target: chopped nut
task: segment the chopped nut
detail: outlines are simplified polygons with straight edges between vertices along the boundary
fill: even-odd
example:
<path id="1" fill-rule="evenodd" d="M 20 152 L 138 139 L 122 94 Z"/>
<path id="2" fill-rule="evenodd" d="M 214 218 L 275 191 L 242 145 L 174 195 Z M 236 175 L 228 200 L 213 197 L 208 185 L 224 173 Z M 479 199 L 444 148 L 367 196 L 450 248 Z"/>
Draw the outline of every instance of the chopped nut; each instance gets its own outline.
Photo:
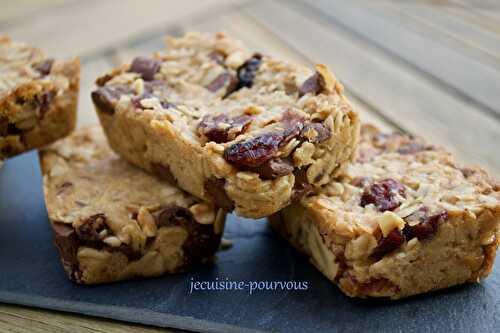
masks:
<path id="1" fill-rule="evenodd" d="M 402 230 L 404 228 L 405 224 L 404 220 L 394 213 L 390 211 L 386 211 L 380 216 L 376 218 L 376 221 L 379 225 L 383 235 L 385 237 L 394 229 Z"/>
<path id="2" fill-rule="evenodd" d="M 157 228 L 154 217 L 152 215 L 149 211 L 149 210 L 144 207 L 141 207 L 138 212 L 137 219 L 139 225 L 147 237 L 152 237 L 156 236 Z"/>
<path id="3" fill-rule="evenodd" d="M 191 206 L 189 209 L 193 215 L 196 221 L 197 222 L 201 224 L 213 224 L 215 220 L 215 213 L 212 205 L 211 205 L 207 203 L 203 202 Z"/>

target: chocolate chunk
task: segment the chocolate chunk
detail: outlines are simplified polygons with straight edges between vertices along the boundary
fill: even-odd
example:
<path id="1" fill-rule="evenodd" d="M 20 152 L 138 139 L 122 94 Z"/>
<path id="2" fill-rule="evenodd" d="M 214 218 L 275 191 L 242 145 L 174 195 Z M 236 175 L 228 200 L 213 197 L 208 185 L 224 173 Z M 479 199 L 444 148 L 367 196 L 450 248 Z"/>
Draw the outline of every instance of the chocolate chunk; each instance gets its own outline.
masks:
<path id="1" fill-rule="evenodd" d="M 428 239 L 434 235 L 438 230 L 439 224 L 448 219 L 448 215 L 447 211 L 443 211 L 437 214 L 429 216 L 429 211 L 427 207 L 422 207 L 417 211 L 409 216 L 405 218 L 406 223 L 411 222 L 419 221 L 419 223 L 413 225 L 407 224 L 403 230 L 403 232 L 407 240 L 411 240 L 411 239 L 416 237 L 420 240 Z"/>
<path id="2" fill-rule="evenodd" d="M 226 55 L 220 51 L 216 50 L 213 50 L 208 56 L 211 60 L 220 65 L 224 65 L 225 63 L 225 61 Z"/>
<path id="3" fill-rule="evenodd" d="M 299 97 L 301 97 L 306 94 L 311 93 L 314 95 L 318 94 L 321 90 L 321 86 L 320 82 L 321 78 L 319 73 L 315 72 L 312 76 L 305 80 L 301 86 L 299 88 Z"/>
<path id="4" fill-rule="evenodd" d="M 378 182 L 374 183 L 370 186 L 366 188 L 361 197 L 360 205 L 364 207 L 369 204 L 373 204 L 377 207 L 380 212 L 383 212 L 389 210 L 391 211 L 399 207 L 401 203 L 397 195 L 405 197 L 405 189 L 403 185 L 397 181 L 393 179 L 385 179 Z"/>
<path id="5" fill-rule="evenodd" d="M 96 214 L 89 217 L 80 225 L 76 228 L 76 233 L 81 241 L 93 243 L 101 241 L 101 237 L 100 233 L 107 229 L 106 218 L 105 214 L 99 213 L 101 214 Z"/>
<path id="6" fill-rule="evenodd" d="M 213 141 L 217 143 L 222 143 L 230 141 L 246 131 L 252 122 L 252 117 L 247 115 L 243 115 L 235 117 L 231 117 L 224 114 L 214 116 L 210 115 L 204 116 L 198 126 L 198 132 L 206 137 L 209 141 Z"/>
<path id="7" fill-rule="evenodd" d="M 303 141 L 308 141 L 312 143 L 320 143 L 325 141 L 329 139 L 331 135 L 331 132 L 329 127 L 322 123 L 312 122 L 314 123 L 305 123 L 303 128 L 300 133 L 299 139 Z"/>
<path id="8" fill-rule="evenodd" d="M 131 89 L 124 86 L 105 86 L 99 88 L 91 93 L 91 97 L 94 104 L 101 112 L 113 115 L 115 111 L 114 104 L 119 100 L 120 96 L 124 94 L 128 94 L 132 93 Z"/>
<path id="9" fill-rule="evenodd" d="M 78 238 L 74 229 L 69 225 L 62 223 L 53 223 L 52 226 L 54 233 L 54 241 L 57 248 L 59 252 L 61 259 L 64 268 L 71 280 L 79 282 L 80 277 L 81 273 L 79 270 L 77 256 L 77 251 L 79 246 L 78 242 Z"/>
<path id="10" fill-rule="evenodd" d="M 40 73 L 43 76 L 49 75 L 53 65 L 54 61 L 54 59 L 47 59 L 39 63 L 33 65 L 33 69 L 34 69 Z"/>
<path id="11" fill-rule="evenodd" d="M 8 131 L 9 123 L 8 119 L 4 117 L 0 117 L 0 136 L 4 136 L 8 135 Z"/>
<path id="12" fill-rule="evenodd" d="M 160 70 L 161 64 L 159 60 L 143 57 L 137 57 L 133 59 L 133 60 L 129 71 L 141 74 L 142 78 L 146 81 L 150 81 L 154 79 L 154 75 Z"/>
<path id="13" fill-rule="evenodd" d="M 395 250 L 400 247 L 403 243 L 405 238 L 399 229 L 394 229 L 385 237 L 381 238 L 378 242 L 377 246 L 372 253 L 372 257 L 378 260 L 387 254 Z"/>
<path id="14" fill-rule="evenodd" d="M 216 206 L 220 208 L 224 209 L 231 212 L 234 208 L 234 203 L 229 197 L 224 187 L 225 185 L 225 180 L 214 177 L 209 177 L 211 178 L 206 179 L 204 183 L 204 188 L 207 193 L 213 200 Z"/>
<path id="15" fill-rule="evenodd" d="M 169 166 L 168 165 L 164 165 L 160 163 L 151 163 L 151 166 L 152 172 L 160 178 L 166 181 L 170 184 L 174 186 L 179 186 L 175 177 L 172 173 Z"/>
<path id="16" fill-rule="evenodd" d="M 205 88 L 212 92 L 215 92 L 222 88 L 225 88 L 225 92 L 223 96 L 224 99 L 226 97 L 237 89 L 238 81 L 231 73 L 227 72 L 225 72 L 216 77 L 212 82 L 208 84 Z"/>
<path id="17" fill-rule="evenodd" d="M 297 202 L 301 200 L 305 196 L 313 191 L 313 185 L 308 182 L 307 175 L 307 170 L 308 169 L 304 168 L 294 170 L 295 181 L 294 186 L 292 192 L 292 199 L 291 197 L 292 202 Z"/>
<path id="18" fill-rule="evenodd" d="M 235 90 L 238 90 L 244 87 L 251 88 L 257 72 L 261 64 L 262 60 L 262 54 L 256 53 L 249 59 L 244 63 L 237 69 L 238 84 Z"/>
<path id="19" fill-rule="evenodd" d="M 97 78 L 95 82 L 96 84 L 97 85 L 101 87 L 103 86 L 114 77 L 112 76 L 114 75 L 106 74 L 102 76 L 98 78 Z"/>
<path id="20" fill-rule="evenodd" d="M 157 223 L 159 227 L 179 226 L 183 228 L 187 231 L 188 237 L 182 246 L 186 261 L 184 266 L 190 266 L 202 262 L 206 257 L 208 253 L 214 253 L 220 245 L 220 237 L 214 233 L 213 225 L 201 224 L 197 222 L 189 209 L 174 205 L 170 205 L 161 209 L 155 214 Z"/>

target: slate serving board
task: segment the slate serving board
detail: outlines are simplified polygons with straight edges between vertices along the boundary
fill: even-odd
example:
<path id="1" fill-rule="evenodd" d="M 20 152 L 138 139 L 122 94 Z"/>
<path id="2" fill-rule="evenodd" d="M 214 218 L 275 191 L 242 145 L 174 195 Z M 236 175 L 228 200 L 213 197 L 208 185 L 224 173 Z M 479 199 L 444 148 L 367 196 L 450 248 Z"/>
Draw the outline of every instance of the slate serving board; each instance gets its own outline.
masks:
<path id="1" fill-rule="evenodd" d="M 233 247 L 218 254 L 218 265 L 202 268 L 194 272 L 143 281 L 134 281 L 102 286 L 88 287 L 74 285 L 66 279 L 53 244 L 44 204 L 37 153 L 29 153 L 8 161 L 0 171 L 0 301 L 4 302 L 72 312 L 127 321 L 204 332 L 308 332 L 312 331 L 325 332 L 393 331 L 400 330 L 407 332 L 434 331 L 465 332 L 500 332 L 500 271 L 498 267 L 483 284 L 469 285 L 395 302 L 376 300 L 354 300 L 347 297 L 308 264 L 307 260 L 274 235 L 264 221 L 245 221 L 234 216 L 229 216 L 225 237 L 234 241 Z M 210 281 L 226 279 L 233 281 L 308 281 L 309 290 L 304 291 L 258 291 L 251 295 L 246 291 L 199 291 L 189 294 L 190 279 L 197 281 Z"/>

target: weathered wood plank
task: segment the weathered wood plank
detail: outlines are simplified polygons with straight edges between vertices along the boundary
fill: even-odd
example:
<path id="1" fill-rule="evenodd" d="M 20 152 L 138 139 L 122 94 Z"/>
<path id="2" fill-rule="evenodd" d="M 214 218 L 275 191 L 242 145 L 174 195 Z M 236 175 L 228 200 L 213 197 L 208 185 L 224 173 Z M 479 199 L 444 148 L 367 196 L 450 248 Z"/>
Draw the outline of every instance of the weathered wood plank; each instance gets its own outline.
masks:
<path id="1" fill-rule="evenodd" d="M 496 68 L 500 70 L 500 35 L 491 32 L 451 14 L 440 7 L 435 7 L 419 3 L 399 2 L 389 2 L 382 4 L 363 0 L 362 2 L 366 5 L 378 7 L 384 10 L 386 14 L 398 23 L 420 33 L 428 38 L 448 45 L 467 55 Z"/>
<path id="2" fill-rule="evenodd" d="M 161 332 L 168 333 L 182 333 L 183 331 L 168 329 L 162 329 L 130 324 L 126 324 L 110 320 L 100 319 L 79 315 L 69 314 L 37 309 L 32 309 L 24 307 L 0 304 L 0 333 L 44 333 L 48 332 L 67 333 L 118 333 L 122 332 L 137 333 L 157 333 Z"/>
<path id="3" fill-rule="evenodd" d="M 325 21 L 320 16 L 306 17 L 303 8 L 287 8 L 277 3 L 260 3 L 247 7 L 247 12 L 255 19 L 291 45 L 299 52 L 329 65 L 357 96 L 362 96 L 365 101 L 391 118 L 401 127 L 412 133 L 421 135 L 435 143 L 446 146 L 468 162 L 479 163 L 488 168 L 496 174 L 500 174 L 500 156 L 491 153 L 497 149 L 496 145 L 500 140 L 500 124 L 486 114 L 439 89 L 406 65 L 395 61 L 378 48 L 360 39 L 353 39 L 352 34 Z"/>
<path id="4" fill-rule="evenodd" d="M 62 6 L 58 8 L 33 17 L 29 24 L 9 26 L 1 29 L 2 33 L 41 47 L 54 56 L 66 56 L 78 54 L 84 57 L 114 46 L 119 45 L 144 35 L 167 27 L 175 22 L 180 22 L 193 15 L 198 15 L 204 13 L 208 15 L 221 9 L 223 7 L 243 1 L 241 0 L 210 0 L 200 1 L 192 0 L 174 1 L 152 0 L 137 1 L 133 0 L 110 0 L 106 1 L 82 1 L 70 6 Z"/>
<path id="5" fill-rule="evenodd" d="M 306 2 L 328 18 L 330 22 L 341 26 L 345 29 L 377 46 L 400 60 L 416 68 L 464 100 L 472 102 L 484 110 L 492 113 L 500 119 L 500 75 L 500 71 L 473 60 L 462 54 L 445 46 L 440 43 L 403 28 L 385 17 L 383 11 L 373 7 L 369 9 L 343 0 L 319 0 Z"/>

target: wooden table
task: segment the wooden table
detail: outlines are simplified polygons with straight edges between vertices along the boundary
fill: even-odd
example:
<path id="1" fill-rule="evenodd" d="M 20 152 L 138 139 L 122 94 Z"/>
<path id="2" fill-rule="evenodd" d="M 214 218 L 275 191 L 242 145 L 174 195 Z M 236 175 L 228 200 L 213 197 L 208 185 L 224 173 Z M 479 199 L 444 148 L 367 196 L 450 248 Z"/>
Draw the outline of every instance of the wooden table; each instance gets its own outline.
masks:
<path id="1" fill-rule="evenodd" d="M 366 122 L 372 122 L 386 129 L 402 131 L 422 136 L 435 143 L 445 146 L 465 162 L 480 165 L 498 177 L 500 173 L 500 15 L 500 3 L 496 0 L 438 0 L 412 1 L 378 0 L 294 0 L 290 1 L 196 0 L 169 1 L 163 0 L 34 0 L 12 1 L 0 0 L 0 33 L 37 45 L 56 57 L 80 55 L 83 65 L 79 114 L 79 126 L 97 122 L 89 96 L 95 77 L 139 54 L 146 54 L 163 47 L 162 35 L 180 35 L 189 30 L 210 31 L 225 31 L 245 41 L 251 47 L 296 62 L 310 65 L 315 62 L 326 63 L 343 82 L 351 100 Z M 0 332 L 122 332 L 155 332 L 161 330 L 110 321 L 0 304 Z"/>

